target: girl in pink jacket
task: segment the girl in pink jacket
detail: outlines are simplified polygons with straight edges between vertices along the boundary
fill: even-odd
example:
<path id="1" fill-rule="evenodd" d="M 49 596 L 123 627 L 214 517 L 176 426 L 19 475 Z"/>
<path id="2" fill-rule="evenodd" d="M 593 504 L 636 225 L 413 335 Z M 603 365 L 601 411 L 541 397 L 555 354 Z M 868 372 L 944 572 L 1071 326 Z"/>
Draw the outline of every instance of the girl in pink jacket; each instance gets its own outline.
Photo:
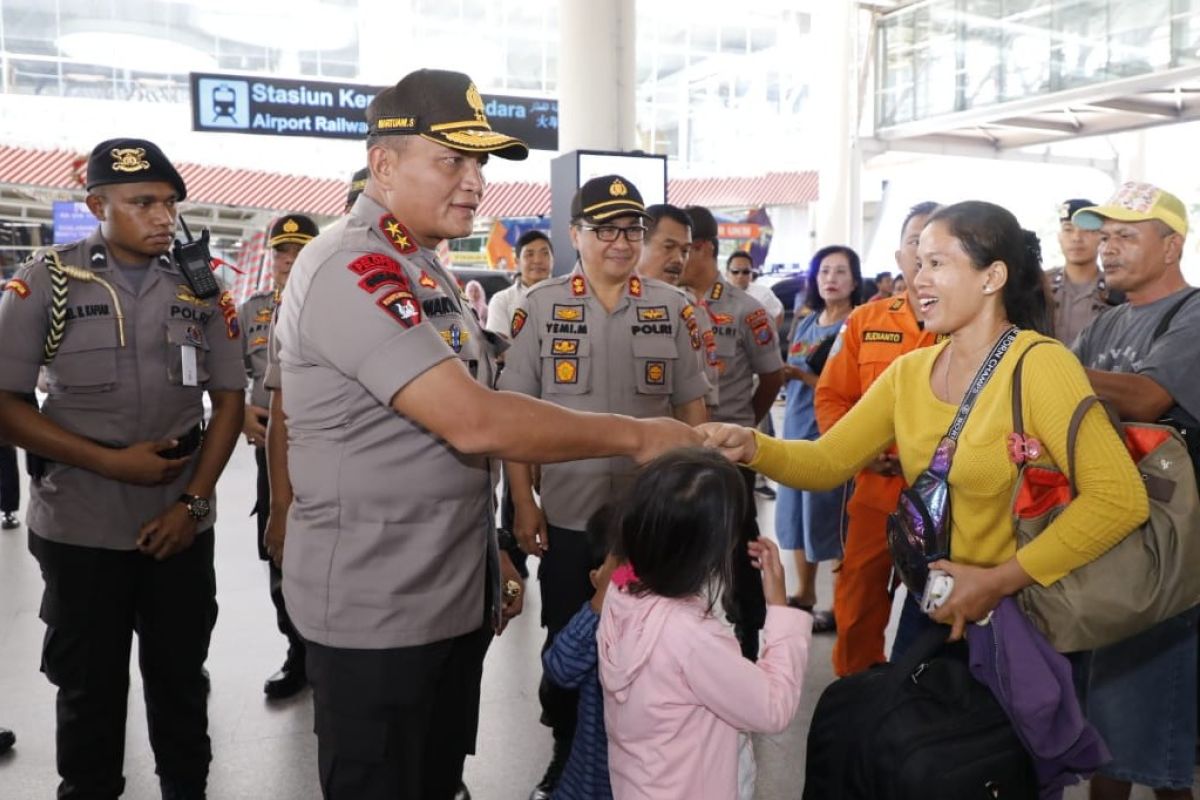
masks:
<path id="1" fill-rule="evenodd" d="M 738 469 L 715 452 L 691 449 L 671 452 L 644 466 L 621 510 L 616 550 L 631 568 L 613 575 L 613 589 L 606 594 L 597 635 L 612 788 L 615 800 L 732 800 L 737 797 L 738 731 L 780 732 L 789 725 L 798 707 L 813 621 L 808 613 L 788 607 L 777 546 L 765 539 L 749 543 L 752 562 L 761 570 L 768 608 L 758 663 L 744 659 L 732 630 L 716 614 L 717 602 L 729 578 L 732 553 L 748 499 Z"/>

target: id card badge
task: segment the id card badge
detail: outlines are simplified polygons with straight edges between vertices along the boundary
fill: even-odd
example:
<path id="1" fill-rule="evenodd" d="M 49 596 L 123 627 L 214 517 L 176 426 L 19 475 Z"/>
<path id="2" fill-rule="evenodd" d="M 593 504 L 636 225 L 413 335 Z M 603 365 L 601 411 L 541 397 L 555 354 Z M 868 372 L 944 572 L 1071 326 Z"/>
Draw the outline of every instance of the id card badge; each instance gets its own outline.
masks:
<path id="1" fill-rule="evenodd" d="M 192 345 L 183 345 L 181 348 L 181 382 L 183 386 L 192 387 L 198 387 L 196 346 Z"/>

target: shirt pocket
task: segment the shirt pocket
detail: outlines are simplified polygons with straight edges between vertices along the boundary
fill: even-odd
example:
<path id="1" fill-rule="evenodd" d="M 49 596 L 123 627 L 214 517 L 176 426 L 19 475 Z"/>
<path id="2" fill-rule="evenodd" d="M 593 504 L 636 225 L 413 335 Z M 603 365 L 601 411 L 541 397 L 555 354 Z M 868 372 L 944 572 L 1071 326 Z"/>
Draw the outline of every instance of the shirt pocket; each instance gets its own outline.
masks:
<path id="1" fill-rule="evenodd" d="M 635 336 L 632 345 L 634 360 L 636 393 L 648 395 L 670 395 L 674 390 L 673 381 L 678 352 L 673 336 L 661 335 Z"/>
<path id="2" fill-rule="evenodd" d="M 542 339 L 541 352 L 541 379 L 543 396 L 562 395 L 578 395 L 590 393 L 591 364 L 590 343 L 588 339 L 570 336 L 551 336 Z"/>
<path id="3" fill-rule="evenodd" d="M 104 319 L 80 320 L 67 323 L 64 338 L 54 359 L 47 368 L 48 385 L 52 393 L 58 392 L 73 393 L 91 393 L 111 391 L 115 388 L 117 381 L 116 352 L 119 344 L 117 321 L 111 318 Z"/>
<path id="4" fill-rule="evenodd" d="M 197 384 L 204 385 L 210 378 L 207 362 L 210 347 L 205 329 L 200 323 L 183 320 L 171 320 L 166 323 L 167 352 L 166 357 L 168 384 L 175 386 L 183 386 L 183 347 L 193 347 L 195 352 Z"/>

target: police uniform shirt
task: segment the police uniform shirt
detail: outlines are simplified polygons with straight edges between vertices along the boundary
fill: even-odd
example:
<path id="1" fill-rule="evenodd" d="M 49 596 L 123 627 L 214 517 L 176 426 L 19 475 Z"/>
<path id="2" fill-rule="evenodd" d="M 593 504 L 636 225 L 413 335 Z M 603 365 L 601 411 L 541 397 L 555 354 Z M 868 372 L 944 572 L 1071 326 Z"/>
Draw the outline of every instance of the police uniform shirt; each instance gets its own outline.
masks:
<path id="1" fill-rule="evenodd" d="M 103 444 L 120 447 L 143 441 L 181 437 L 203 420 L 203 391 L 240 390 L 246 385 L 236 311 L 228 291 L 210 299 L 196 298 L 168 255 L 155 259 L 137 289 L 112 263 L 98 229 L 86 239 L 56 250 L 64 266 L 85 269 L 113 286 L 123 311 L 125 346 L 120 345 L 117 310 L 108 291 L 100 283 L 69 279 L 65 330 L 56 356 L 46 368 L 48 395 L 41 412 L 64 429 Z M 42 479 L 32 482 L 28 521 L 30 530 L 53 542 L 118 550 L 135 550 L 139 528 L 175 503 L 190 481 L 196 462 L 194 455 L 181 475 L 167 485 L 145 487 L 114 481 L 86 469 L 51 461 Z M 0 304 L 0 389 L 18 393 L 33 393 L 48 333 L 52 278 L 43 256 L 22 268 Z M 184 386 L 184 347 L 196 353 L 195 386 Z M 214 508 L 198 529 L 210 529 L 217 516 Z"/>
<path id="2" fill-rule="evenodd" d="M 293 493 L 283 567 L 285 597 L 292 621 L 305 638 L 331 647 L 377 649 L 415 646 L 466 634 L 483 624 L 487 550 L 494 545 L 491 521 L 492 478 L 488 458 L 461 453 L 390 406 L 393 397 L 410 382 L 441 362 L 458 357 L 481 385 L 491 387 L 496 363 L 479 324 L 432 251 L 420 248 L 402 223 L 364 193 L 348 215 L 323 232 L 300 252 L 280 300 L 276 330 L 289 441 L 288 464 Z"/>
<path id="3" fill-rule="evenodd" d="M 704 302 L 697 299 L 689 289 L 678 288 L 696 310 L 695 318 L 701 338 L 702 348 L 696 353 L 703 372 L 711 387 L 705 397 L 705 403 L 710 416 L 719 405 L 719 390 L 720 376 L 717 370 L 718 364 L 716 338 L 711 317 Z"/>
<path id="4" fill-rule="evenodd" d="M 248 399 L 251 404 L 263 408 L 269 408 L 268 388 L 263 384 L 268 367 L 270 344 L 270 328 L 274 316 L 275 298 L 275 291 L 266 291 L 257 293 L 248 298 L 239 309 L 238 314 L 242 337 L 245 368 L 250 384 Z"/>
<path id="5" fill-rule="evenodd" d="M 751 426 L 755 424 L 752 401 L 755 375 L 774 372 L 782 369 L 783 364 L 777 341 L 774 322 L 760 303 L 745 292 L 718 278 L 705 297 L 704 301 L 712 322 L 716 340 L 716 370 L 719 376 L 719 405 L 711 415 L 714 420 Z"/>
<path id="6" fill-rule="evenodd" d="M 571 274 L 542 281 L 527 292 L 523 306 L 516 311 L 510 328 L 513 340 L 498 387 L 540 398 L 573 410 L 623 414 L 640 418 L 671 416 L 673 408 L 705 396 L 709 387 L 694 354 L 703 344 L 695 318 L 698 312 L 679 291 L 662 282 L 632 275 L 611 314 L 593 294 L 579 265 Z M 582 531 L 591 515 L 623 488 L 635 471 L 632 459 L 623 457 L 589 459 L 542 466 L 540 496 L 548 522 L 558 527 Z"/>
<path id="7" fill-rule="evenodd" d="M 1054 337 L 1070 346 L 1087 325 L 1108 307 L 1108 293 L 1102 272 L 1098 274 L 1096 279 L 1082 284 L 1076 284 L 1067 278 L 1064 268 L 1060 267 L 1047 271 L 1047 278 L 1050 282 L 1054 305 L 1053 312 Z"/>

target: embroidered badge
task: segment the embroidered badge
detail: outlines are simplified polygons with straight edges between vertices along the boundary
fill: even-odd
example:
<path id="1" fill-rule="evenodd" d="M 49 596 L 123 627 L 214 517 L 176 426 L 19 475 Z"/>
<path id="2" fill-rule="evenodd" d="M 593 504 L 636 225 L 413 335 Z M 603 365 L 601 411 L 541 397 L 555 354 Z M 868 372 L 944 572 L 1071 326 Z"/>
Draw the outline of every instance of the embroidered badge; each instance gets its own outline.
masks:
<path id="1" fill-rule="evenodd" d="M 382 215 L 379 221 L 380 230 L 399 252 L 406 255 L 416 253 L 419 249 L 408 229 L 391 214 Z"/>
<path id="2" fill-rule="evenodd" d="M 706 354 L 706 359 L 708 364 L 714 368 L 717 364 L 717 349 L 715 333 L 712 329 L 707 329 L 702 333 L 703 342 Z"/>
<path id="3" fill-rule="evenodd" d="M 482 96 L 472 81 L 469 85 L 466 94 L 466 100 L 468 104 L 474 111 L 476 121 L 487 124 L 487 119 L 485 113 L 485 106 Z"/>
<path id="4" fill-rule="evenodd" d="M 643 293 L 642 283 L 640 278 L 635 275 L 629 279 L 629 291 L 630 295 L 636 298 L 640 298 Z"/>
<path id="5" fill-rule="evenodd" d="M 199 347 L 203 346 L 203 332 L 197 325 L 188 325 L 185 330 L 185 343 L 190 346 Z"/>
<path id="6" fill-rule="evenodd" d="M 257 310 L 255 317 L 255 321 L 261 323 L 270 323 L 272 319 L 272 308 L 265 306 Z"/>
<path id="7" fill-rule="evenodd" d="M 734 324 L 734 318 L 732 314 L 723 313 L 714 311 L 709 313 L 714 324 L 727 326 Z"/>
<path id="8" fill-rule="evenodd" d="M 515 338 L 523 328 L 527 318 L 527 312 L 522 309 L 517 309 L 513 315 L 510 326 L 510 334 L 512 338 Z"/>
<path id="9" fill-rule="evenodd" d="M 640 322 L 662 321 L 668 319 L 668 310 L 666 306 L 653 306 L 651 307 L 639 307 L 637 310 L 637 317 Z M 684 319 L 689 320 L 691 324 L 694 324 L 694 319 L 690 315 Z"/>
<path id="10" fill-rule="evenodd" d="M 347 268 L 352 272 L 363 276 L 358 282 L 359 288 L 371 295 L 382 286 L 389 286 L 396 289 L 410 290 L 410 284 L 398 261 L 386 255 L 375 253 L 371 253 L 360 256 L 348 264 Z"/>
<path id="11" fill-rule="evenodd" d="M 693 318 L 695 313 L 694 307 L 690 304 L 686 304 L 681 311 L 681 316 L 685 321 Z"/>
<path id="12" fill-rule="evenodd" d="M 903 339 L 903 333 L 895 331 L 883 331 L 867 330 L 863 332 L 862 341 L 865 343 L 881 343 L 900 344 Z"/>
<path id="13" fill-rule="evenodd" d="M 898 311 L 904 308 L 905 302 L 903 298 L 897 298 L 892 301 L 889 306 L 889 311 Z"/>
<path id="14" fill-rule="evenodd" d="M 453 324 L 446 330 L 440 331 L 440 335 L 446 343 L 456 354 L 462 351 L 463 344 L 469 340 L 469 333 L 462 330 L 457 324 Z"/>
<path id="15" fill-rule="evenodd" d="M 666 365 L 664 361 L 647 361 L 645 367 L 645 379 L 647 384 L 652 385 L 665 385 Z"/>
<path id="16" fill-rule="evenodd" d="M 573 358 L 561 358 L 555 360 L 555 364 L 554 371 L 556 384 L 575 384 L 577 381 L 577 359 Z"/>
<path id="17" fill-rule="evenodd" d="M 4 287 L 4 291 L 10 291 L 16 294 L 19 298 L 24 299 L 30 294 L 29 286 L 23 281 L 19 279 L 10 279 Z"/>
<path id="18" fill-rule="evenodd" d="M 389 293 L 377 301 L 377 305 L 405 328 L 411 328 L 421 322 L 421 312 L 418 304 L 411 291 L 405 288 Z"/>
<path id="19" fill-rule="evenodd" d="M 146 152 L 144 148 L 122 148 L 110 150 L 114 160 L 112 167 L 113 171 L 131 173 L 150 169 L 150 163 L 144 157 Z"/>
<path id="20" fill-rule="evenodd" d="M 221 294 L 218 304 L 225 322 L 227 338 L 232 340 L 240 338 L 240 326 L 237 315 L 237 310 L 233 300 L 232 294 L 227 290 Z"/>
<path id="21" fill-rule="evenodd" d="M 747 325 L 753 326 L 767 320 L 767 314 L 765 310 L 760 308 L 753 311 L 744 318 Z"/>
<path id="22" fill-rule="evenodd" d="M 210 307 L 210 303 L 206 300 L 201 299 L 195 296 L 188 286 L 183 284 L 178 284 L 177 287 L 176 299 L 180 301 L 186 303 L 199 307 Z"/>
<path id="23" fill-rule="evenodd" d="M 433 289 L 437 289 L 437 283 L 426 271 L 422 270 L 418 279 L 418 283 L 425 288 Z"/>
<path id="24" fill-rule="evenodd" d="M 586 293 L 586 283 L 582 275 L 576 275 L 571 278 L 571 289 L 573 296 L 584 296 Z"/>
<path id="25" fill-rule="evenodd" d="M 556 321 L 581 322 L 585 320 L 585 307 L 581 305 L 563 305 L 555 304 L 553 307 L 553 319 Z"/>
<path id="26" fill-rule="evenodd" d="M 570 356 L 576 355 L 578 351 L 579 340 L 573 339 L 559 339 L 555 338 L 552 343 L 552 351 L 554 355 L 559 356 L 565 355 Z"/>
<path id="27" fill-rule="evenodd" d="M 764 321 L 752 327 L 755 341 L 759 346 L 766 346 L 772 343 L 774 339 L 774 333 L 769 321 Z"/>
<path id="28" fill-rule="evenodd" d="M 714 301 L 720 299 L 723 293 L 724 284 L 717 282 L 710 292 L 709 299 Z"/>
<path id="29" fill-rule="evenodd" d="M 610 196 L 615 197 L 624 197 L 628 195 L 628 187 L 618 178 L 611 183 L 609 189 Z"/>
<path id="30" fill-rule="evenodd" d="M 251 347 L 255 347 L 268 344 L 268 338 L 264 336 L 259 336 L 254 338 L 251 342 Z"/>

